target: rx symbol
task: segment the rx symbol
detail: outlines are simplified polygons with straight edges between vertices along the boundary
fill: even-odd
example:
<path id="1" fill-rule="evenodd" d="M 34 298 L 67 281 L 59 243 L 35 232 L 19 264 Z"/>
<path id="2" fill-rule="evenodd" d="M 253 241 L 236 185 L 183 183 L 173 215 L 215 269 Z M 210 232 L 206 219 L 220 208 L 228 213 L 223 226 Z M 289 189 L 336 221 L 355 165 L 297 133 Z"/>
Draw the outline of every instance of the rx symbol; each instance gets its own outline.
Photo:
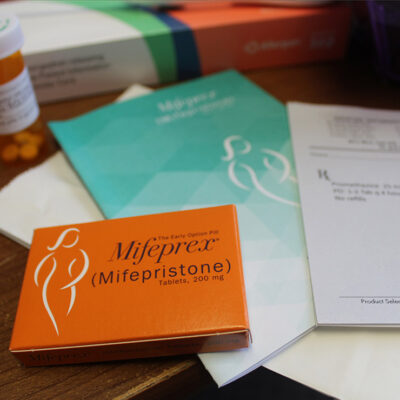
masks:
<path id="1" fill-rule="evenodd" d="M 329 178 L 327 170 L 318 169 L 318 177 L 319 179 L 323 179 L 329 181 L 330 181 L 330 178 Z"/>

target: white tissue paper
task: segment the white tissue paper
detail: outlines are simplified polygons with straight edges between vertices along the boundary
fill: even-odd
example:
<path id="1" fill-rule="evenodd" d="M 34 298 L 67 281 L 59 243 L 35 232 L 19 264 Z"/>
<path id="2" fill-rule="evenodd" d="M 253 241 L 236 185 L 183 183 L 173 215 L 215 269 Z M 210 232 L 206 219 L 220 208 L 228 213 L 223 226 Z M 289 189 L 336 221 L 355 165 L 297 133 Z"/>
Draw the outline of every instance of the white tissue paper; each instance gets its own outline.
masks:
<path id="1" fill-rule="evenodd" d="M 0 232 L 26 247 L 30 247 L 34 229 L 41 227 L 88 222 L 104 219 L 104 217 L 71 166 L 63 153 L 59 151 L 40 165 L 30 169 L 19 175 L 0 191 Z M 120 96 L 116 101 L 122 101 L 150 93 L 152 90 L 141 85 L 133 85 Z"/>

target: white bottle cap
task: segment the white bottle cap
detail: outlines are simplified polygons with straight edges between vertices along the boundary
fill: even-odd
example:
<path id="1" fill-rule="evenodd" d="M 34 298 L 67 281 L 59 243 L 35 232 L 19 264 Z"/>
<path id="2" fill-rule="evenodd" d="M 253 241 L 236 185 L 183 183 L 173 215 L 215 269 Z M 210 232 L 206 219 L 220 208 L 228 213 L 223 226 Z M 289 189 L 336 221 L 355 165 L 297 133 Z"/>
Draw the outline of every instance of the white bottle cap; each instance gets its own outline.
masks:
<path id="1" fill-rule="evenodd" d="M 16 16 L 11 14 L 0 14 L 0 60 L 11 55 L 17 51 L 20 50 L 24 42 L 23 33 L 19 22 Z"/>

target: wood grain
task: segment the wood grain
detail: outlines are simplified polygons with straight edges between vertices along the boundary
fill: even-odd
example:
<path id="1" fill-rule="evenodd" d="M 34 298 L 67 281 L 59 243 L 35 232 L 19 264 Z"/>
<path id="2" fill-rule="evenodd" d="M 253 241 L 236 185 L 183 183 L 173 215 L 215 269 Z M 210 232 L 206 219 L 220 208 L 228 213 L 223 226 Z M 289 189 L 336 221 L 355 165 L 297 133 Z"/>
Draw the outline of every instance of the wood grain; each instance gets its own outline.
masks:
<path id="1" fill-rule="evenodd" d="M 106 399 L 125 400 L 138 396 L 143 399 L 148 398 L 177 397 L 180 386 L 192 391 L 203 385 L 210 385 L 211 379 L 195 356 L 176 357 L 54 367 L 25 368 L 9 353 L 8 348 L 28 251 L 0 234 L 0 316 L 1 320 L 0 335 L 0 398 L 9 400 L 34 399 Z M 400 109 L 400 88 L 379 78 L 369 65 L 354 59 L 348 59 L 341 62 L 282 68 L 251 72 L 247 76 L 282 102 L 293 100 L 318 103 L 358 105 L 379 108 Z M 89 98 L 62 102 L 41 107 L 44 121 L 65 119 L 78 115 L 113 101 L 119 93 L 113 93 Z M 15 167 L 0 168 L 0 188 L 25 169 L 28 165 L 19 165 Z M 48 145 L 46 151 L 37 164 L 56 151 L 58 146 L 48 130 Z"/>

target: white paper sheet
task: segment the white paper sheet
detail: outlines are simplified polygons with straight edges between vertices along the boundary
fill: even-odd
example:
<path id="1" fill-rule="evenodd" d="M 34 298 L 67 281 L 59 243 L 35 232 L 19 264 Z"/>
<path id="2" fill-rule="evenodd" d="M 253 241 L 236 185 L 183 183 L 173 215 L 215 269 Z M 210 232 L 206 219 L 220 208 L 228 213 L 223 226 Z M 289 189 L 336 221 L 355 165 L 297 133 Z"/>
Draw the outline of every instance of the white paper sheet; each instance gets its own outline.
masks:
<path id="1" fill-rule="evenodd" d="M 400 391 L 399 373 L 400 369 L 400 336 L 397 329 L 385 328 L 374 329 L 370 328 L 355 328 L 319 327 L 312 332 L 265 364 L 265 367 L 289 378 L 295 380 L 322 392 L 342 400 L 398 400 Z"/>
<path id="2" fill-rule="evenodd" d="M 287 274 L 288 266 L 298 265 L 297 271 L 304 271 L 306 261 L 300 257 L 295 259 L 269 259 L 267 263 L 257 262 L 248 262 L 245 269 L 246 291 L 249 318 L 253 341 L 250 348 L 236 351 L 209 353 L 198 354 L 201 360 L 219 386 L 225 385 L 245 375 L 261 365 L 267 360 L 277 354 L 299 338 L 314 328 L 315 322 L 312 308 L 307 298 L 295 305 L 291 303 L 289 292 L 296 289 L 280 287 L 280 293 L 286 293 L 289 297 L 283 296 L 275 305 L 267 296 L 268 288 L 257 288 L 258 282 L 263 282 L 256 278 L 261 275 L 271 276 L 271 285 L 279 285 L 284 282 L 290 285 L 290 279 L 294 281 L 293 288 L 300 287 L 303 282 L 303 287 L 309 289 L 309 276 L 292 276 L 288 279 Z M 310 327 L 304 330 L 304 326 Z M 265 296 L 259 295 L 264 292 Z M 269 290 L 274 290 L 270 286 Z"/>
<path id="3" fill-rule="evenodd" d="M 317 322 L 318 325 L 333 325 L 368 326 L 400 324 L 400 274 L 399 270 L 400 250 L 399 242 L 400 230 L 400 112 L 340 106 L 319 106 L 296 103 L 288 103 L 289 118 L 299 186 Z"/>

